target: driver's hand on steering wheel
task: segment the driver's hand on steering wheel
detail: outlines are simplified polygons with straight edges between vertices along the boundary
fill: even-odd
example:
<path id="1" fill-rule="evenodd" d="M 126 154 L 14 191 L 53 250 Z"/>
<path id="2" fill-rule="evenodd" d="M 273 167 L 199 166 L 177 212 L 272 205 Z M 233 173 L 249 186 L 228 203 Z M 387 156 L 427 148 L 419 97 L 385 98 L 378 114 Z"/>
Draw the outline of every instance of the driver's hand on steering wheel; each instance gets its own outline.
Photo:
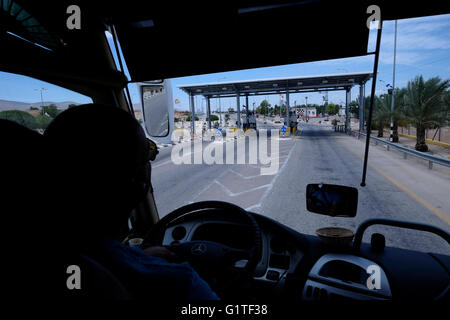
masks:
<path id="1" fill-rule="evenodd" d="M 145 253 L 149 255 L 162 258 L 170 262 L 174 262 L 177 258 L 176 254 L 165 247 L 161 246 L 153 246 L 143 249 L 144 253 Z"/>

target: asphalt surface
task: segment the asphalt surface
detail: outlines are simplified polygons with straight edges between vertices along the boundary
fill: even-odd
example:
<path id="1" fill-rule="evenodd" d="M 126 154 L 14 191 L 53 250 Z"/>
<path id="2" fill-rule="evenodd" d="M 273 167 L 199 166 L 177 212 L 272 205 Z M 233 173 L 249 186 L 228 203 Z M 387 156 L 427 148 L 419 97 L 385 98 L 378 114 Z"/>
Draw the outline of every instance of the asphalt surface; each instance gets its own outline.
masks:
<path id="1" fill-rule="evenodd" d="M 429 170 L 426 164 L 410 159 L 404 160 L 401 154 L 386 150 L 379 146 L 371 146 L 366 187 L 360 187 L 363 161 L 364 141 L 339 133 L 331 132 L 331 127 L 302 123 L 300 136 L 278 139 L 279 163 L 277 173 L 270 175 L 261 175 L 261 167 L 269 167 L 261 163 L 259 157 L 256 164 L 249 164 L 249 141 L 246 145 L 246 164 L 236 164 L 236 143 L 232 140 L 201 143 L 202 150 L 192 148 L 183 159 L 191 163 L 204 153 L 205 148 L 223 148 L 223 163 L 226 159 L 226 143 L 233 144 L 235 153 L 234 164 L 174 164 L 172 160 L 172 152 L 181 150 L 182 144 L 161 149 L 157 159 L 152 164 L 152 181 L 155 192 L 155 198 L 161 218 L 172 210 L 188 203 L 205 200 L 216 200 L 229 201 L 249 210 L 272 218 L 302 233 L 315 234 L 316 229 L 328 226 L 340 226 L 355 230 L 360 223 L 368 218 L 383 217 L 431 224 L 450 232 L 450 168 L 438 168 Z M 359 191 L 358 212 L 356 218 L 342 218 L 313 214 L 306 210 L 305 190 L 308 183 L 321 183 L 338 184 L 356 187 Z M 423 251 L 450 254 L 450 246 L 439 237 L 429 233 L 384 226 L 373 226 L 368 229 L 362 241 L 369 242 L 372 233 L 377 232 L 385 234 L 387 245 Z M 270 152 L 272 142 L 269 138 L 268 148 Z M 264 127 L 270 127 L 272 123 L 268 122 Z"/>

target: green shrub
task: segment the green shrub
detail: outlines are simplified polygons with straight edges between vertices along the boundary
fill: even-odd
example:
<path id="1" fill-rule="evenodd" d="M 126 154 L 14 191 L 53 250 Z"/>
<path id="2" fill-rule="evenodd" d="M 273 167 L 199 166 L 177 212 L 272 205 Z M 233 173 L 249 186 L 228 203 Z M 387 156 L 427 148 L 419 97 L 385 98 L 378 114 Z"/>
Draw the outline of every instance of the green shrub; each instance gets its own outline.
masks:
<path id="1" fill-rule="evenodd" d="M 43 106 L 43 110 L 41 112 L 42 115 L 48 114 L 51 118 L 55 118 L 61 111 L 62 110 L 58 110 L 56 106 L 52 104 L 52 105 L 47 106 Z"/>
<path id="2" fill-rule="evenodd" d="M 36 129 L 38 128 L 36 120 L 32 115 L 24 111 L 16 110 L 7 110 L 5 111 L 1 111 L 0 114 L 0 119 L 4 119 L 12 121 L 30 129 Z"/>
<path id="3" fill-rule="evenodd" d="M 53 119 L 54 118 L 47 116 L 43 115 L 39 115 L 35 117 L 36 124 L 36 128 L 39 129 L 46 129 L 47 127 Z"/>
<path id="4" fill-rule="evenodd" d="M 189 115 L 186 119 L 186 121 L 191 121 L 191 115 Z M 196 115 L 194 119 L 196 120 L 194 121 L 196 121 L 200 120 L 199 119 Z"/>

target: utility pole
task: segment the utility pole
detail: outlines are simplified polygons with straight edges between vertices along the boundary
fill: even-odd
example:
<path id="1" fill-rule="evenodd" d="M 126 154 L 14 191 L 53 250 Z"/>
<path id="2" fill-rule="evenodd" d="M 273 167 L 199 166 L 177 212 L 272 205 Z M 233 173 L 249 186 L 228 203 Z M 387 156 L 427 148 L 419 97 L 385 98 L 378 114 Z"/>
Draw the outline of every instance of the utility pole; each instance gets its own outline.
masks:
<path id="1" fill-rule="evenodd" d="M 393 72 L 393 79 L 391 99 L 391 107 L 390 128 L 390 141 L 393 142 L 398 142 L 398 134 L 395 129 L 395 133 L 394 131 L 394 109 L 395 89 L 395 83 L 396 63 L 396 53 L 397 33 L 397 20 L 395 20 L 395 24 L 394 43 L 394 51 Z"/>
<path id="2" fill-rule="evenodd" d="M 40 91 L 41 103 L 41 105 L 42 115 L 44 115 L 43 102 L 43 94 L 42 92 L 48 89 L 44 88 L 41 88 L 39 89 L 35 89 L 35 91 Z"/>
<path id="3" fill-rule="evenodd" d="M 42 92 L 44 89 L 45 88 L 41 88 L 40 92 L 41 100 L 41 108 L 43 108 L 43 96 Z"/>

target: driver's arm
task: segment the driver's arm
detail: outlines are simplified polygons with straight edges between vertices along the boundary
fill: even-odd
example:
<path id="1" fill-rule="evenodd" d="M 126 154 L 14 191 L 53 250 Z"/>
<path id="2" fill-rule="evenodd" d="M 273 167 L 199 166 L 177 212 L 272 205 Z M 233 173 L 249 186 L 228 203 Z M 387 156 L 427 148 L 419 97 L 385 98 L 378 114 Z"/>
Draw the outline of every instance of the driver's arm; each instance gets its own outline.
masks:
<path id="1" fill-rule="evenodd" d="M 145 253 L 142 249 L 130 247 L 116 241 L 112 241 L 105 240 L 104 253 L 108 256 L 109 266 L 119 275 L 124 278 L 118 278 L 127 284 L 137 292 L 144 297 L 150 294 L 148 288 L 149 285 L 157 292 L 160 298 L 167 294 L 172 298 L 186 300 L 220 300 L 216 294 L 210 287 L 187 262 L 177 263 L 172 263 L 162 258 Z M 164 254 L 169 256 L 176 255 L 165 248 L 156 246 L 145 249 L 148 252 L 155 254 Z"/>
<path id="2" fill-rule="evenodd" d="M 152 246 L 145 249 L 143 249 L 143 252 L 149 255 L 166 259 L 168 261 L 174 261 L 177 255 L 165 247 L 161 246 Z"/>

